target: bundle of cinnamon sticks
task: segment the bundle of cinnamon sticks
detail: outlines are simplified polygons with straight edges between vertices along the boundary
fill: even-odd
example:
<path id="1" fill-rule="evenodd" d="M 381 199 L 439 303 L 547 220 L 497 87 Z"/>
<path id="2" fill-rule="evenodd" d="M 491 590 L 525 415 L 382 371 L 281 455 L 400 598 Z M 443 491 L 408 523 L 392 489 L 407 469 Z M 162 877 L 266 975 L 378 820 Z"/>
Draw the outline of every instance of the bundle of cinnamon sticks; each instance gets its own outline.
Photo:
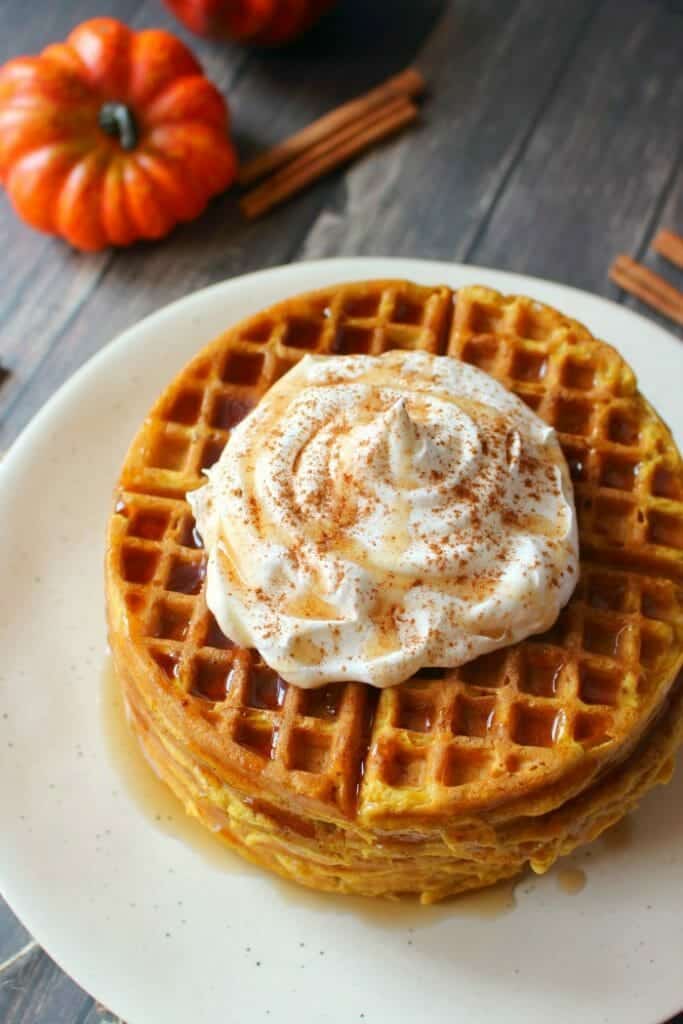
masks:
<path id="1" fill-rule="evenodd" d="M 243 165 L 239 177 L 240 184 L 247 186 L 262 181 L 242 198 L 240 205 L 243 212 L 250 219 L 257 218 L 371 146 L 397 132 L 415 120 L 419 113 L 415 101 L 425 90 L 425 80 L 415 68 L 408 68 L 368 93 L 335 109 L 284 141 Z"/>

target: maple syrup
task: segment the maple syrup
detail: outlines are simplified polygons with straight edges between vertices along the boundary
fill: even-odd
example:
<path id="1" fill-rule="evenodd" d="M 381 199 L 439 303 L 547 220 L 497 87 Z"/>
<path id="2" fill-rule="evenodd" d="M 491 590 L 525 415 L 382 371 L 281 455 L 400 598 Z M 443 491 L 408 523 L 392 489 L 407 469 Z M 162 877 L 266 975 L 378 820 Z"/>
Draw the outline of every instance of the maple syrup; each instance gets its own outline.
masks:
<path id="1" fill-rule="evenodd" d="M 394 900 L 320 893 L 268 874 L 246 862 L 231 850 L 204 825 L 189 815 L 169 787 L 159 779 L 145 757 L 127 721 L 123 700 L 111 657 L 107 657 L 102 675 L 102 722 L 106 748 L 124 789 L 137 808 L 155 828 L 186 844 L 214 868 L 227 872 L 258 874 L 274 886 L 282 899 L 319 912 L 349 912 L 382 929 L 420 929 L 444 920 L 465 917 L 495 919 L 513 911 L 516 905 L 514 890 L 519 881 L 519 877 L 433 905 L 422 905 L 412 898 Z"/>
<path id="2" fill-rule="evenodd" d="M 137 808 L 155 828 L 183 842 L 194 850 L 215 868 L 225 871 L 257 871 L 235 854 L 196 819 L 187 814 L 181 803 L 168 786 L 159 779 L 145 757 L 127 721 L 123 700 L 111 657 L 107 657 L 102 676 L 101 710 L 106 749 L 125 790 Z"/>
<path id="3" fill-rule="evenodd" d="M 585 888 L 587 880 L 585 871 L 579 868 L 573 867 L 559 869 L 557 876 L 557 880 L 560 887 L 564 892 L 572 895 L 580 892 Z"/>
<path id="4" fill-rule="evenodd" d="M 422 904 L 414 897 L 391 899 L 380 897 L 352 896 L 318 892 L 278 878 L 273 880 L 282 898 L 319 913 L 334 913 L 347 912 L 375 927 L 383 930 L 416 932 L 444 921 L 456 921 L 465 917 L 495 921 L 513 911 L 516 906 L 515 888 L 521 879 L 517 877 L 486 888 L 451 898 L 436 904 Z"/>

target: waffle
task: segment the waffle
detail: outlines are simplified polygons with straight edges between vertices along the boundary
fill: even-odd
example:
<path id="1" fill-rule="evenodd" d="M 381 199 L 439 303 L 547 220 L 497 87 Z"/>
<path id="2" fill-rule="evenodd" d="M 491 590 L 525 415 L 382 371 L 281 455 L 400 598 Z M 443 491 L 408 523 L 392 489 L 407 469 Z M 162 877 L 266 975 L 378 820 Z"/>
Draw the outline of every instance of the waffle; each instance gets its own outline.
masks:
<path id="1" fill-rule="evenodd" d="M 243 855 L 316 888 L 375 894 L 417 892 L 428 901 L 514 875 L 528 862 L 542 871 L 560 854 L 597 835 L 630 809 L 646 789 L 665 776 L 681 733 L 681 698 L 675 680 L 683 659 L 683 466 L 669 431 L 638 391 L 634 375 L 617 352 L 574 321 L 532 300 L 472 286 L 456 292 L 391 280 L 343 285 L 288 300 L 239 324 L 198 354 L 158 400 L 128 452 L 121 474 L 109 527 L 106 570 L 110 641 L 132 721 L 148 758 L 187 806 Z M 202 470 L 217 461 L 232 429 L 272 383 L 306 353 L 379 353 L 394 348 L 418 348 L 462 359 L 488 372 L 517 394 L 557 431 L 574 480 L 581 546 L 581 576 L 574 595 L 551 631 L 453 670 L 433 668 L 382 692 L 354 682 L 305 691 L 289 686 L 264 664 L 256 651 L 239 648 L 223 636 L 204 601 L 205 558 L 185 494 L 203 483 Z"/>

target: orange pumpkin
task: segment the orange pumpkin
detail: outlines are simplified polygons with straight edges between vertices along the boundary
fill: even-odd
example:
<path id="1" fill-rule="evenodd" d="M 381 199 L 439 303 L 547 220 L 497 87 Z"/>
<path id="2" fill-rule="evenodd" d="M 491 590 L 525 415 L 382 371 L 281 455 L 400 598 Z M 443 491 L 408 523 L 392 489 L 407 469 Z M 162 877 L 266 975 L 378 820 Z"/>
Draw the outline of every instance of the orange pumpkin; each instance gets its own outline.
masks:
<path id="1" fill-rule="evenodd" d="M 228 132 L 228 115 L 225 102 L 186 46 L 168 32 L 157 30 L 134 32 L 114 19 L 98 18 L 79 25 L 64 43 L 48 46 L 40 56 L 15 58 L 0 69 L 0 180 L 20 217 L 38 230 L 61 235 L 77 248 L 90 251 L 164 236 L 179 222 L 197 218 L 212 196 L 224 190 L 235 178 L 237 160 Z"/>
<path id="2" fill-rule="evenodd" d="M 326 11 L 332 7 L 335 0 L 165 0 L 166 4 L 191 31 L 203 35 L 222 37 L 265 46 L 280 45 L 290 41 L 305 31 Z"/>

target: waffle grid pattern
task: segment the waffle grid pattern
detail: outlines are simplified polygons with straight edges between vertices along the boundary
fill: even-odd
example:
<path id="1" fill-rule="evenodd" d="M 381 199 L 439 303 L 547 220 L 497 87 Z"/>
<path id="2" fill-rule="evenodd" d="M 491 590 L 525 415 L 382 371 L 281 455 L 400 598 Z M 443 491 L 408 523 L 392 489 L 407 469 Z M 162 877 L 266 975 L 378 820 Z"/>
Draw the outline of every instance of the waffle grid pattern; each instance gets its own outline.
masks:
<path id="1" fill-rule="evenodd" d="M 574 481 L 584 551 L 601 560 L 627 563 L 629 570 L 642 569 L 683 581 L 683 475 L 679 456 L 667 430 L 637 391 L 633 374 L 616 352 L 604 343 L 596 343 L 584 327 L 522 296 L 505 298 L 484 288 L 472 288 L 459 292 L 448 353 L 486 370 L 516 393 L 559 434 Z"/>
<path id="2" fill-rule="evenodd" d="M 421 288 L 415 285 L 394 283 L 382 289 L 344 287 L 313 297 L 288 313 L 286 304 L 275 317 L 267 312 L 253 318 L 230 335 L 228 344 L 222 338 L 192 362 L 183 375 L 183 386 L 171 390 L 152 413 L 143 445 L 128 457 L 122 480 L 123 487 L 179 498 L 202 482 L 201 471 L 217 461 L 232 429 L 255 405 L 262 393 L 306 354 L 378 354 L 391 348 L 418 349 L 441 353 L 446 347 L 452 309 L 451 294 L 446 288 Z"/>
<path id="3" fill-rule="evenodd" d="M 500 798 L 542 778 L 557 777 L 584 756 L 602 761 L 626 735 L 645 723 L 672 678 L 683 635 L 683 471 L 669 434 L 636 391 L 633 375 L 613 349 L 594 340 L 584 327 L 529 300 L 474 288 L 456 294 L 394 281 L 342 287 L 281 305 L 242 324 L 200 354 L 156 405 L 125 463 L 117 512 L 125 521 L 120 553 L 120 572 L 131 633 L 145 645 L 156 665 L 200 710 L 207 727 L 241 750 L 255 769 L 352 814 L 360 781 L 372 804 L 397 812 L 414 800 L 436 811 Z M 485 657 L 459 670 L 430 670 L 398 687 L 378 693 L 358 684 L 341 684 L 307 692 L 286 685 L 252 652 L 234 647 L 221 633 L 203 601 L 204 556 L 184 494 L 201 483 L 201 470 L 218 459 L 231 429 L 256 402 L 261 393 L 306 352 L 377 354 L 395 346 L 445 352 L 479 366 L 506 384 L 557 429 L 575 482 L 583 555 L 581 581 L 572 600 L 548 634 Z"/>

